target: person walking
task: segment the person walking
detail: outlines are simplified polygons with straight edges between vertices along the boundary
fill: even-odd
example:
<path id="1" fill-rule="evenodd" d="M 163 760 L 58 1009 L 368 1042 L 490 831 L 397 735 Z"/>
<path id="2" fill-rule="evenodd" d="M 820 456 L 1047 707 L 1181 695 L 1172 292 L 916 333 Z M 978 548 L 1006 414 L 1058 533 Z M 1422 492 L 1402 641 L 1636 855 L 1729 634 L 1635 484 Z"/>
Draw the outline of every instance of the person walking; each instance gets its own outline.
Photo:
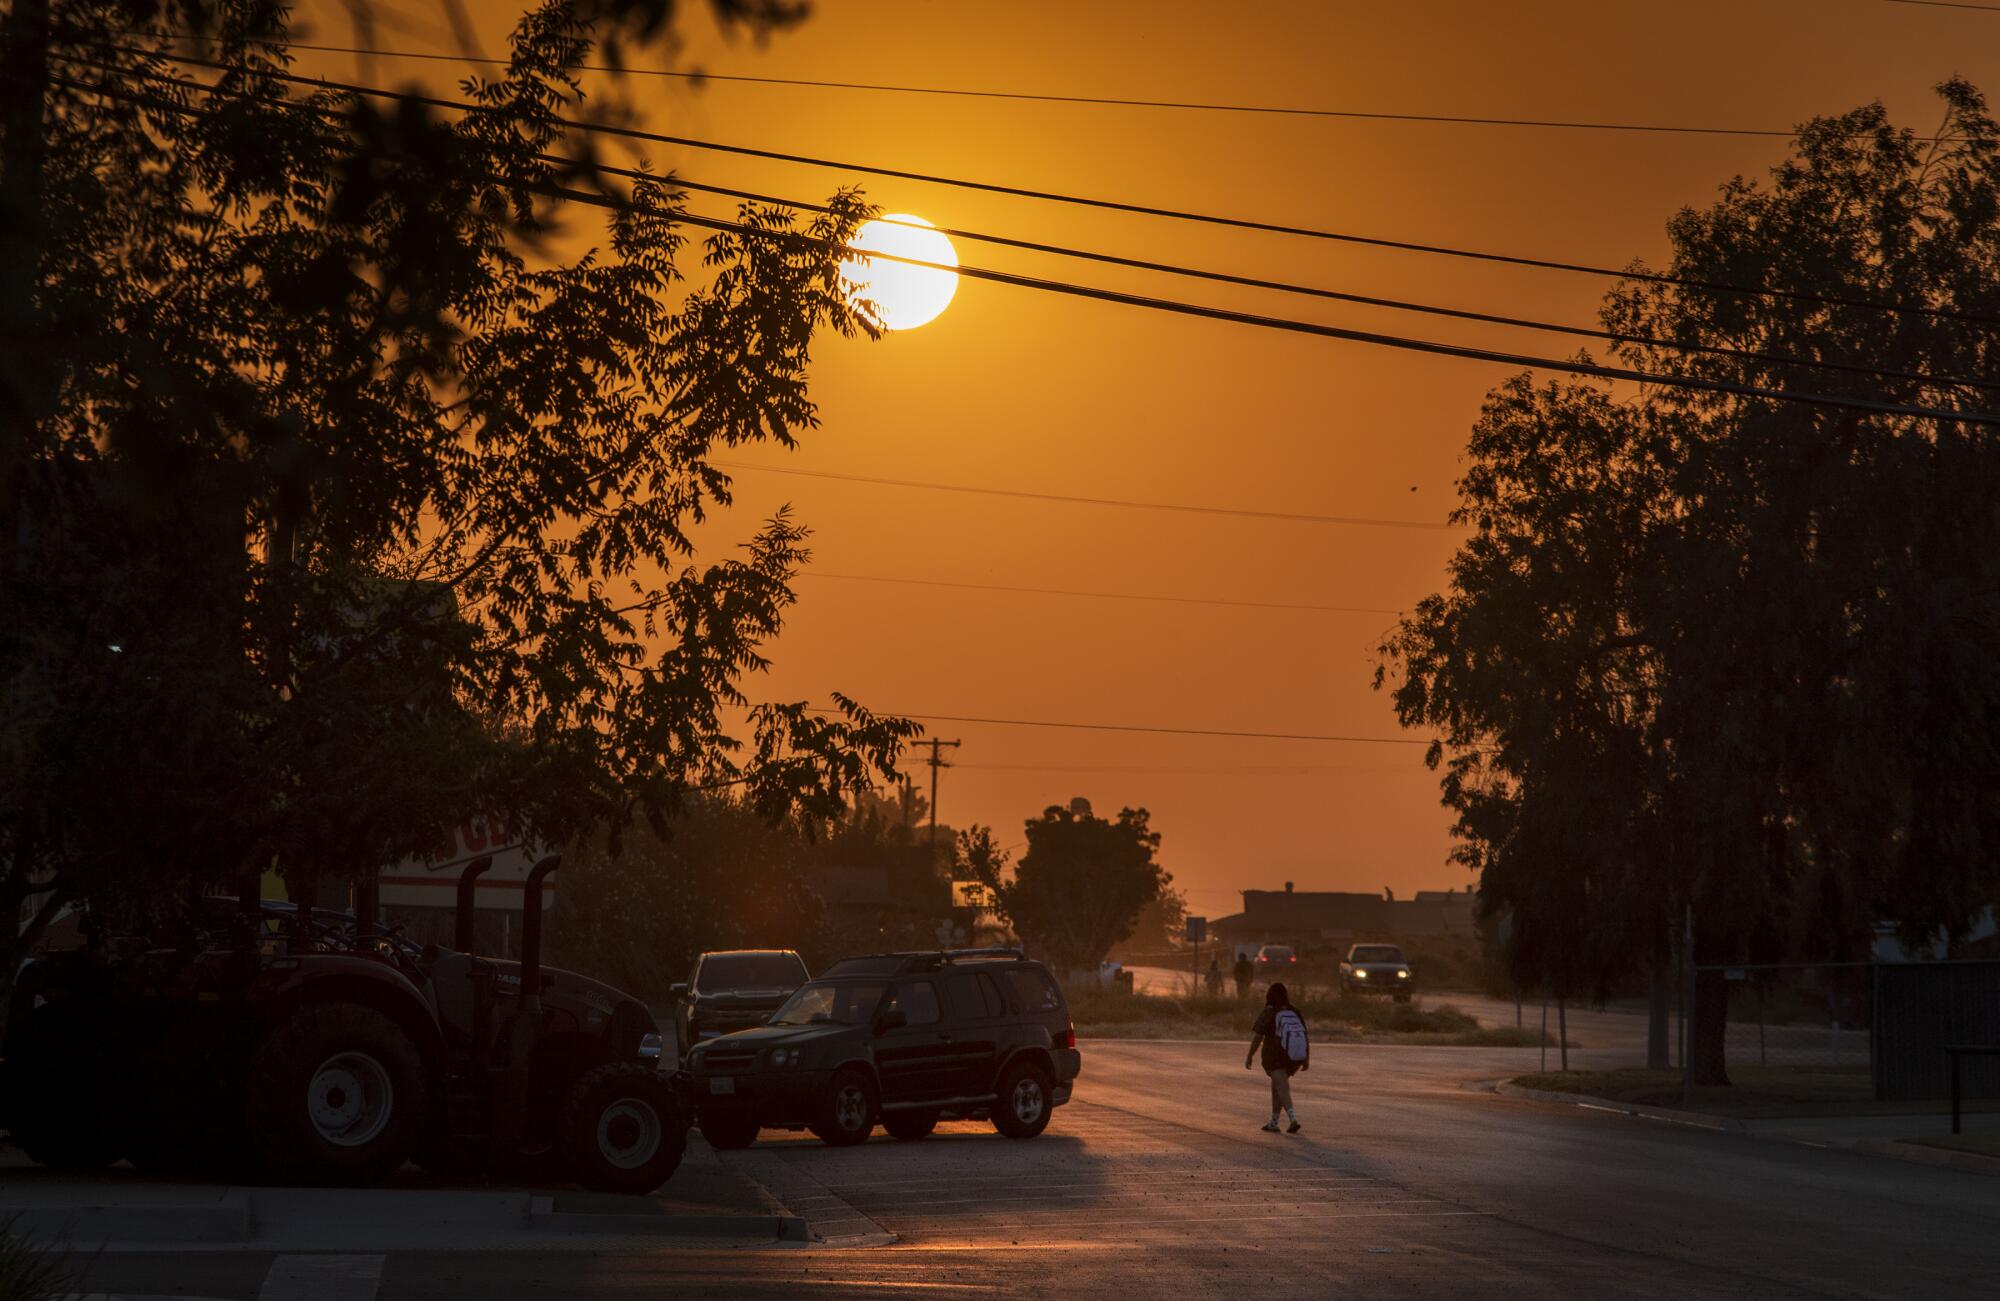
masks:
<path id="1" fill-rule="evenodd" d="M 1205 979 L 1205 992 L 1212 996 L 1217 995 L 1221 992 L 1222 978 L 1218 960 L 1212 958 Z"/>
<path id="2" fill-rule="evenodd" d="M 1233 965 L 1233 975 L 1239 1000 L 1248 999 L 1254 972 L 1253 967 L 1247 955 L 1239 952 Z"/>
<path id="3" fill-rule="evenodd" d="M 1291 1088 L 1291 1076 L 1309 1066 L 1309 1045 L 1303 1018 L 1290 1002 L 1286 986 L 1280 982 L 1271 984 L 1267 992 L 1266 1003 L 1253 1025 L 1253 1036 L 1245 1063 L 1246 1071 L 1261 1051 L 1262 1066 L 1271 1083 L 1271 1119 L 1262 1127 L 1265 1132 L 1279 1133 L 1281 1111 L 1290 1124 L 1284 1132 L 1295 1134 L 1302 1129 L 1295 1112 Z"/>

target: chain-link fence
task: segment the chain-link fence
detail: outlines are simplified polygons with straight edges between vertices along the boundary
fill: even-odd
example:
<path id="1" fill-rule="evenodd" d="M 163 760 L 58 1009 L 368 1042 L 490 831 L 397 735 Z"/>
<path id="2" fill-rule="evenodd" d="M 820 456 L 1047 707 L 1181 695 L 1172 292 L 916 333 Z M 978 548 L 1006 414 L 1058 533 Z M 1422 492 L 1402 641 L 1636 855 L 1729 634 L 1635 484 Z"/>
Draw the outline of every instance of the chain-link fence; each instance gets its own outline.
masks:
<path id="1" fill-rule="evenodd" d="M 1692 1091 L 1713 1066 L 1716 1041 L 1715 1018 L 1721 1017 L 1721 1070 L 1735 1096 L 1780 1109 L 1865 1102 L 1875 1094 L 1872 1064 L 1875 1007 L 1873 969 L 1869 963 L 1696 965 L 1690 983 L 1682 1061 L 1692 1058 L 1695 1068 L 1685 1076 Z"/>
<path id="2" fill-rule="evenodd" d="M 1716 1000 L 1702 998 L 1698 989 L 1703 980 L 1717 980 L 1724 991 L 1725 1063 L 1732 1065 L 1767 1067 L 1807 1067 L 1867 1070 L 1870 1063 L 1873 1006 L 1872 965 L 1864 963 L 1697 966 L 1696 1016 L 1689 1032 L 1700 1036 L 1699 1013 Z"/>

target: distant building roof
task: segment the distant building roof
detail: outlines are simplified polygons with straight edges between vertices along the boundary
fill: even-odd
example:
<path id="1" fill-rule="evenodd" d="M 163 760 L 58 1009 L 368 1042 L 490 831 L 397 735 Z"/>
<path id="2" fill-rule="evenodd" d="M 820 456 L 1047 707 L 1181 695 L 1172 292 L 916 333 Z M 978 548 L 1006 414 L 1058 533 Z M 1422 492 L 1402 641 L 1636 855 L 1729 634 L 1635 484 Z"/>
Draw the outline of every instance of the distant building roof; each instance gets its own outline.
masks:
<path id="1" fill-rule="evenodd" d="M 1475 896 L 1470 891 L 1420 891 L 1413 900 L 1395 900 L 1374 893 L 1279 890 L 1244 890 L 1244 912 L 1238 917 L 1218 919 L 1210 925 L 1240 937 L 1278 940 L 1337 939 L 1358 936 L 1422 935 L 1472 931 L 1474 923 Z"/>

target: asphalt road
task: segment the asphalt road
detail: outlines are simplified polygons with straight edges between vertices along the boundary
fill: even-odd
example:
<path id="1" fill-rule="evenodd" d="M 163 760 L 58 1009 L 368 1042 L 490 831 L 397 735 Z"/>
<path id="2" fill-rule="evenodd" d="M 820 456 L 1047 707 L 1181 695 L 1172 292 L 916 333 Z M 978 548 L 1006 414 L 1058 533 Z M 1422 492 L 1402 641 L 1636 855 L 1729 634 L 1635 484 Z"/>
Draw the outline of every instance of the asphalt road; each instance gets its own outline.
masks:
<path id="1" fill-rule="evenodd" d="M 724 1160 L 774 1187 L 849 1245 L 586 1251 L 393 1252 L 348 1260 L 355 1298 L 521 1298 L 737 1296 L 1055 1296 L 1070 1298 L 1386 1296 L 1793 1297 L 1989 1297 L 2000 1266 L 2000 1179 L 1469 1091 L 1464 1081 L 1532 1069 L 1535 1050 L 1327 1046 L 1295 1085 L 1305 1132 L 1296 1137 L 1261 1134 L 1268 1088 L 1234 1044 L 1087 1041 L 1078 1097 L 1037 1141 L 1007 1141 L 982 1125 L 955 1125 L 916 1145 L 879 1138 L 849 1150 L 785 1136 Z M 327 1264 L 268 1254 L 100 1256 L 87 1288 L 283 1301 L 298 1274 Z"/>

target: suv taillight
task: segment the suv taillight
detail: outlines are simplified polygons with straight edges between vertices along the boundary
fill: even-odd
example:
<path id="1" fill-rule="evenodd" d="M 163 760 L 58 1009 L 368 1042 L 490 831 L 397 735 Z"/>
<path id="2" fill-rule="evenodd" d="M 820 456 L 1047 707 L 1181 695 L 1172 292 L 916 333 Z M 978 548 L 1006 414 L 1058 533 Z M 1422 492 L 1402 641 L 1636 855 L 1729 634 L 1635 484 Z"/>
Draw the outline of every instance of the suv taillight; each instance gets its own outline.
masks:
<path id="1" fill-rule="evenodd" d="M 1068 1018 L 1066 1024 L 1063 1041 L 1061 1046 L 1066 1049 L 1075 1049 L 1077 1041 L 1073 1018 Z"/>

